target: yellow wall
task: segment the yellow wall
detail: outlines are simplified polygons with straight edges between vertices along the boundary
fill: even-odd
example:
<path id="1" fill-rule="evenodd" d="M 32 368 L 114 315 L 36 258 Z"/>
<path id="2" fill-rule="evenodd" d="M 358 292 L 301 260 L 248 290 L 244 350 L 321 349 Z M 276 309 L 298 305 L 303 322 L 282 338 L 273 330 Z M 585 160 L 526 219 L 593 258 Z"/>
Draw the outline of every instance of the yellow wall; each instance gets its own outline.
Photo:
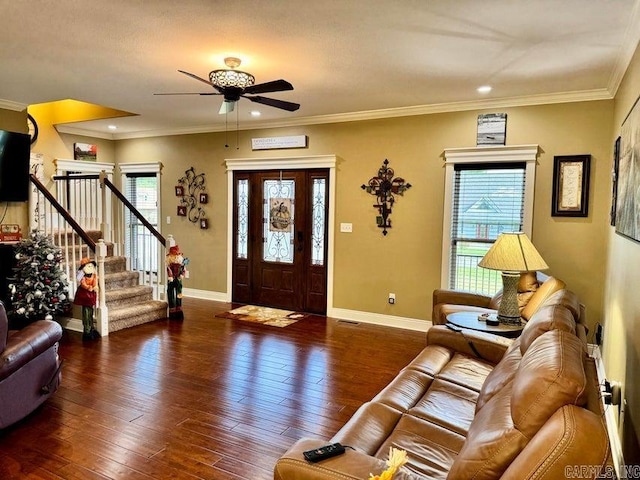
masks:
<path id="1" fill-rule="evenodd" d="M 604 331 L 603 355 L 608 379 L 623 383 L 623 395 L 627 402 L 623 423 L 624 452 L 627 463 L 640 463 L 640 452 L 638 448 L 638 439 L 640 435 L 640 370 L 640 277 L 640 244 L 615 233 L 614 227 L 607 227 L 609 250 L 605 286 Z M 618 91 L 615 101 L 612 144 L 616 137 L 620 135 L 620 127 L 627 114 L 640 94 L 640 49 L 638 49 Z"/>
<path id="2" fill-rule="evenodd" d="M 477 111 L 470 111 L 356 122 L 240 132 L 239 150 L 235 148 L 235 134 L 230 136 L 231 148 L 225 149 L 225 133 L 189 135 L 117 141 L 115 155 L 119 162 L 159 161 L 163 163 L 162 196 L 163 234 L 172 233 L 190 260 L 191 279 L 185 281 L 185 287 L 218 292 L 226 292 L 227 182 L 224 158 L 267 157 L 334 154 L 338 157 L 336 193 L 336 223 L 349 222 L 353 224 L 353 233 L 335 233 L 335 260 L 334 307 L 420 319 L 430 319 L 432 290 L 440 286 L 444 172 L 442 155 L 444 148 L 475 146 Z M 499 109 L 508 114 L 507 143 L 511 145 L 538 143 L 541 148 L 537 173 L 533 240 L 550 267 L 549 273 L 565 280 L 587 305 L 589 324 L 601 321 L 603 301 L 602 281 L 605 271 L 607 228 L 610 194 L 609 171 L 610 167 L 613 100 L 565 104 Z M 589 217 L 584 219 L 550 217 L 553 155 L 592 154 Z M 385 238 L 376 226 L 372 198 L 359 187 L 375 174 L 386 157 L 396 172 L 414 186 L 397 200 L 391 219 L 393 227 Z M 206 207 L 211 229 L 204 231 L 175 214 L 177 202 L 172 189 L 177 180 L 190 166 L 206 174 L 210 202 Z M 250 148 L 251 137 L 305 134 L 309 136 L 309 148 L 304 150 L 252 152 Z M 396 293 L 397 305 L 387 305 L 388 292 Z M 172 217 L 170 226 L 164 223 L 167 214 Z"/>

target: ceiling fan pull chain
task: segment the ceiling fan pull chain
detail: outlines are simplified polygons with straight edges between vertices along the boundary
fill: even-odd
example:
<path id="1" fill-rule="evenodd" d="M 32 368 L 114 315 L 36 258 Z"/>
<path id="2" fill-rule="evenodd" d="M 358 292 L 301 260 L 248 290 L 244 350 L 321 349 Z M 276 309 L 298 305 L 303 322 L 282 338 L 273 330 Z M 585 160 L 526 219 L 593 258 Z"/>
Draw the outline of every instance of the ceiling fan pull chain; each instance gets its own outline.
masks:
<path id="1" fill-rule="evenodd" d="M 228 113 L 225 113 L 225 148 L 227 148 L 229 147 L 228 142 Z"/>

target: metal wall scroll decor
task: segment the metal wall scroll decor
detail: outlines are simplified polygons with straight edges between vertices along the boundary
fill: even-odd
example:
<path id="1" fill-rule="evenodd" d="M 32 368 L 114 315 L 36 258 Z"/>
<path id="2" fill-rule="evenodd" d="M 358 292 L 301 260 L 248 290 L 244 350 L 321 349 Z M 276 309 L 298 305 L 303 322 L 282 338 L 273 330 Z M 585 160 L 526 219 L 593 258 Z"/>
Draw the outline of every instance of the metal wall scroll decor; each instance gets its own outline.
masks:
<path id="1" fill-rule="evenodd" d="M 382 233 L 386 236 L 388 228 L 391 228 L 391 221 L 388 216 L 392 213 L 392 208 L 395 202 L 395 195 L 403 195 L 405 191 L 411 187 L 411 183 L 405 183 L 404 179 L 400 177 L 394 178 L 394 170 L 388 167 L 389 161 L 385 159 L 376 176 L 371 178 L 368 183 L 360 187 L 370 194 L 376 196 L 376 203 L 372 206 L 377 209 L 379 214 L 376 218 L 377 226 L 383 229 Z"/>
<path id="2" fill-rule="evenodd" d="M 185 216 L 193 223 L 199 223 L 201 228 L 205 229 L 208 228 L 208 222 L 205 218 L 206 215 L 204 209 L 199 205 L 208 203 L 208 195 L 204 192 L 206 188 L 205 183 L 205 173 L 196 174 L 194 168 L 192 167 L 185 171 L 185 175 L 178 180 L 178 184 L 175 188 L 176 196 L 180 196 L 180 203 L 177 208 L 177 216 Z"/>

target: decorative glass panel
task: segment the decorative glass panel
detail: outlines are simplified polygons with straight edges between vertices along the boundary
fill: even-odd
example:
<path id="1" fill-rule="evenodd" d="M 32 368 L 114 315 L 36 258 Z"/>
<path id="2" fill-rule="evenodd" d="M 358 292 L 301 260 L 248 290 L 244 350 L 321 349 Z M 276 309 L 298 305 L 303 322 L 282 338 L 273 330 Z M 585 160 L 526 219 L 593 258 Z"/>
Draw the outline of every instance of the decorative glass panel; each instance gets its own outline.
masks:
<path id="1" fill-rule="evenodd" d="M 247 259 L 248 239 L 248 179 L 239 179 L 237 186 L 237 250 L 237 258 Z"/>
<path id="2" fill-rule="evenodd" d="M 326 207 L 326 179 L 322 178 L 313 179 L 312 196 L 312 241 L 311 264 L 320 266 L 324 265 L 325 226 L 326 219 L 325 217 Z"/>
<path id="3" fill-rule="evenodd" d="M 263 260 L 273 262 L 293 264 L 294 248 L 293 244 L 295 184 L 295 180 L 265 180 L 263 187 Z"/>

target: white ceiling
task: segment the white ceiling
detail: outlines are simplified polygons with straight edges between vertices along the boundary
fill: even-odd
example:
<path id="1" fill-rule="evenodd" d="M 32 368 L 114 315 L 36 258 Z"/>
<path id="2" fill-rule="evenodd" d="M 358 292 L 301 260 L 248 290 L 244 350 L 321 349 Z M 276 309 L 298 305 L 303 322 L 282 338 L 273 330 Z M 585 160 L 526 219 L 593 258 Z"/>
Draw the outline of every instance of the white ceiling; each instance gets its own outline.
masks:
<path id="1" fill-rule="evenodd" d="M 225 116 L 218 114 L 220 96 L 153 96 L 162 92 L 208 92 L 210 87 L 177 72 L 178 68 L 206 78 L 210 70 L 224 67 L 222 59 L 230 53 L 243 59 L 242 69 L 254 74 L 257 83 L 283 78 L 291 82 L 296 90 L 263 95 L 302 104 L 299 111 L 291 113 L 241 100 L 238 119 L 241 129 L 267 125 L 286 125 L 369 118 L 438 111 L 612 97 L 640 37 L 640 0 L 300 0 L 252 1 L 184 0 L 180 1 L 92 0 L 24 1 L 0 0 L 0 107 L 20 109 L 32 104 L 70 98 L 132 112 L 137 116 L 109 121 L 82 122 L 66 128 L 112 138 L 225 129 Z M 484 96 L 476 92 L 477 86 L 490 84 L 494 91 Z M 263 112 L 258 120 L 248 114 L 253 108 Z M 119 127 L 114 136 L 106 128 L 111 122 Z M 230 114 L 228 120 L 235 128 L 236 115 Z"/>

